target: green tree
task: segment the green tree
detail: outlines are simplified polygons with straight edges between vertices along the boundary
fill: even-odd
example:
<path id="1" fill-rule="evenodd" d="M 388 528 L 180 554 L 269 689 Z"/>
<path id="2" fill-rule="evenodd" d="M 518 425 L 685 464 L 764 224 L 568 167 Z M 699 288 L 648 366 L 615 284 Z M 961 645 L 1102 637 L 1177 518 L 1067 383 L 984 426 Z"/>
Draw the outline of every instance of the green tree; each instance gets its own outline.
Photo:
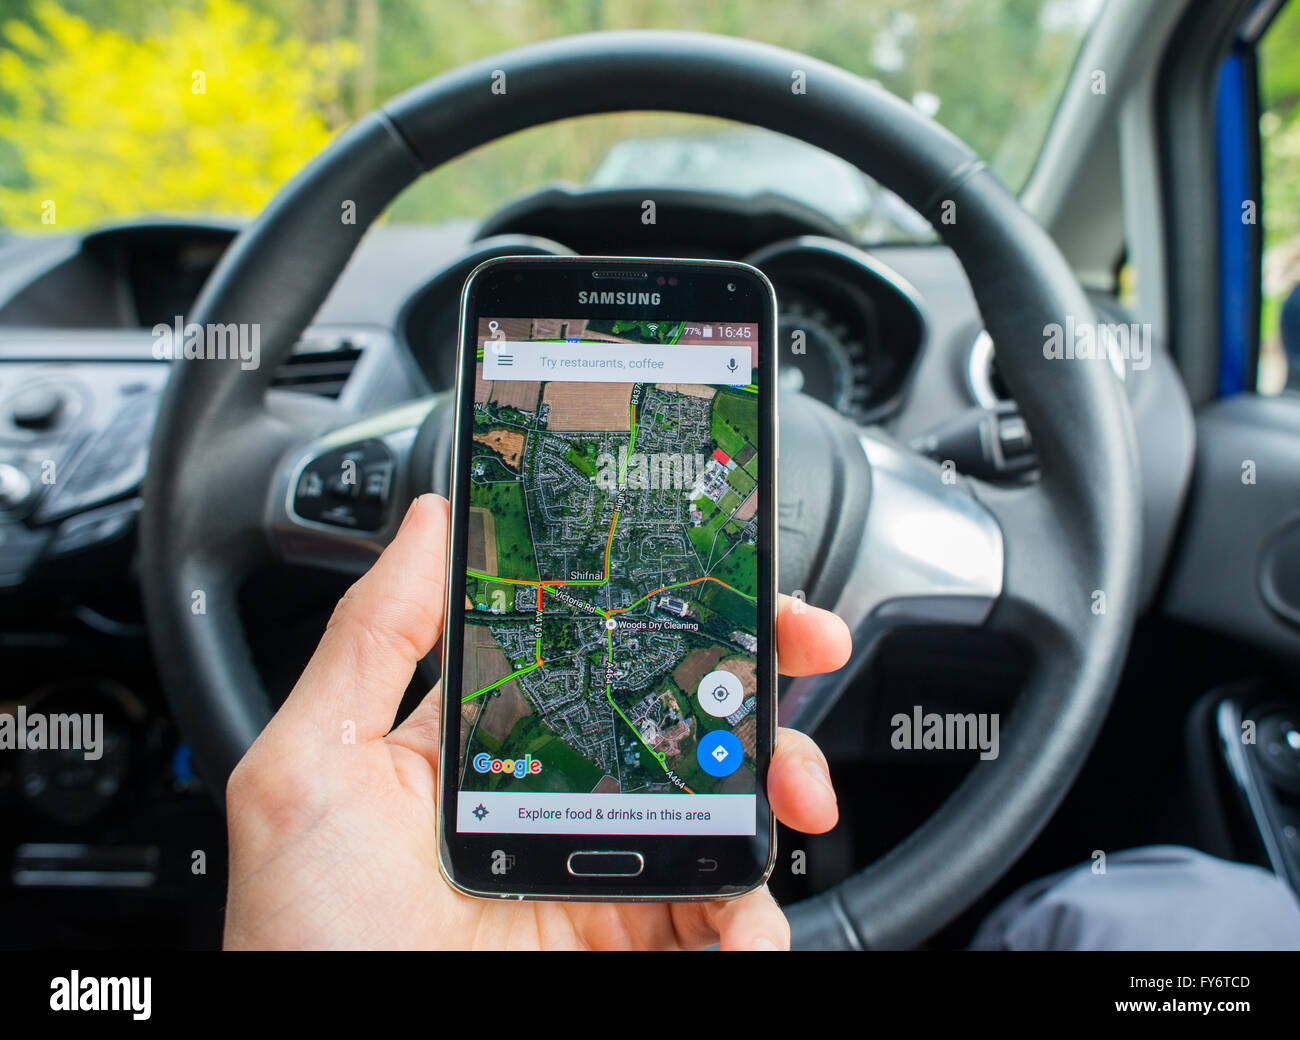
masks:
<path id="1" fill-rule="evenodd" d="M 43 224 L 72 225 L 145 213 L 253 213 L 330 138 L 332 130 L 321 113 L 335 95 L 334 82 L 324 71 L 355 62 L 355 48 L 346 41 L 312 45 L 282 33 L 274 21 L 232 0 L 208 0 L 201 8 L 174 8 L 163 25 L 143 37 L 95 26 L 47 0 L 36 4 L 33 22 L 10 20 L 4 27 L 6 47 L 0 54 L 0 79 L 7 102 L 0 114 L 0 134 L 11 150 L 10 172 L 0 187 L 0 223 L 27 228 Z"/>

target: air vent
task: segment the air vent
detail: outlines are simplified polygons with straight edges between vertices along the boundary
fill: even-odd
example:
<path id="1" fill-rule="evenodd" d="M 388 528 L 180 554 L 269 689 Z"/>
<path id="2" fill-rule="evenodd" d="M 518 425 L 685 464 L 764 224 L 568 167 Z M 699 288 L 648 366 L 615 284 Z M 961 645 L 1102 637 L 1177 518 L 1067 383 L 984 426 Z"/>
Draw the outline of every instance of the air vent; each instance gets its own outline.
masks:
<path id="1" fill-rule="evenodd" d="M 314 336 L 298 343 L 289 358 L 277 368 L 272 386 L 276 388 L 314 394 L 332 399 L 338 399 L 351 373 L 362 353 L 362 348 L 351 338 L 344 336 Z"/>

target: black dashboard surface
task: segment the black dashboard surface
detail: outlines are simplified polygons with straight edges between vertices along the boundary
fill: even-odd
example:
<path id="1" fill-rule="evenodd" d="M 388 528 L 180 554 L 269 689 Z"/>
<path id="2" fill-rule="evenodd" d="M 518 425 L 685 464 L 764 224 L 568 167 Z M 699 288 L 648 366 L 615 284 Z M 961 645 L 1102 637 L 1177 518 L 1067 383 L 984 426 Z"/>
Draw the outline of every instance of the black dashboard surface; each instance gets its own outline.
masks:
<path id="1" fill-rule="evenodd" d="M 170 323 L 187 309 L 239 229 L 236 225 L 216 222 L 157 221 L 108 227 L 77 236 L 14 243 L 0 253 L 10 273 L 0 280 L 0 325 L 64 328 L 150 328 L 159 323 Z"/>

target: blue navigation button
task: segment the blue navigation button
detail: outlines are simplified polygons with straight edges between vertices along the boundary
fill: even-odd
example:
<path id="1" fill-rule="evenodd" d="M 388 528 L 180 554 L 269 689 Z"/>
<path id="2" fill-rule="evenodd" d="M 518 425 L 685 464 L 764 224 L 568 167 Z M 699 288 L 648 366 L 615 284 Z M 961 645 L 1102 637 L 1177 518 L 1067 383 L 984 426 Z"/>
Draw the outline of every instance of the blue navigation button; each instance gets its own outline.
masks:
<path id="1" fill-rule="evenodd" d="M 705 735 L 700 741 L 697 747 L 697 760 L 702 769 L 709 775 L 719 778 L 729 776 L 740 768 L 743 760 L 743 749 L 739 740 L 732 732 L 725 730 L 715 730 Z"/>

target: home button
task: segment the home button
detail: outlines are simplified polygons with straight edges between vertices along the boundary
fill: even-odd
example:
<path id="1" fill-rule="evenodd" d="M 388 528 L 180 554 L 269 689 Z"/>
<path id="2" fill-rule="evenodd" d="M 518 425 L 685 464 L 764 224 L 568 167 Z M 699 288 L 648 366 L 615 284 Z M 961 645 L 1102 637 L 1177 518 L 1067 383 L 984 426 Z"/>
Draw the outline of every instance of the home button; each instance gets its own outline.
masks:
<path id="1" fill-rule="evenodd" d="M 644 858 L 641 853 L 628 851 L 578 851 L 570 854 L 567 863 L 568 874 L 578 877 L 635 877 L 642 873 L 644 866 Z"/>

